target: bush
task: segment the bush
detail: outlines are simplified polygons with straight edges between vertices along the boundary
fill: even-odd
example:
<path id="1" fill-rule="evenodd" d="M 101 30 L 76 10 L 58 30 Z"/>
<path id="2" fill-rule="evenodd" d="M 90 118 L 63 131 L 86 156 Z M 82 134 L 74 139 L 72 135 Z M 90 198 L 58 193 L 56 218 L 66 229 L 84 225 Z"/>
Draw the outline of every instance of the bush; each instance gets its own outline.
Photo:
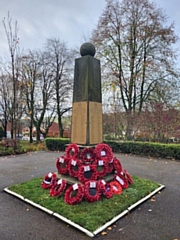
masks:
<path id="1" fill-rule="evenodd" d="M 66 146 L 66 145 L 70 143 L 70 139 L 68 138 L 47 138 L 46 137 L 45 142 L 47 149 L 49 149 L 51 151 L 64 151 Z"/>
<path id="2" fill-rule="evenodd" d="M 180 144 L 164 144 L 160 143 L 144 142 L 136 142 L 130 141 L 125 142 L 103 141 L 106 143 L 111 147 L 114 152 L 125 153 L 129 153 L 144 156 L 148 156 L 162 158 L 180 159 Z"/>
<path id="3" fill-rule="evenodd" d="M 167 158 L 180 160 L 180 144 L 167 144 L 157 143 L 147 142 L 121 141 L 105 140 L 104 143 L 108 144 L 112 149 L 114 153 L 118 153 L 133 154 L 143 156 L 148 156 L 160 158 Z M 44 140 L 48 149 L 52 151 L 64 151 L 66 147 L 66 145 L 70 143 L 70 139 L 66 138 L 48 138 Z"/>

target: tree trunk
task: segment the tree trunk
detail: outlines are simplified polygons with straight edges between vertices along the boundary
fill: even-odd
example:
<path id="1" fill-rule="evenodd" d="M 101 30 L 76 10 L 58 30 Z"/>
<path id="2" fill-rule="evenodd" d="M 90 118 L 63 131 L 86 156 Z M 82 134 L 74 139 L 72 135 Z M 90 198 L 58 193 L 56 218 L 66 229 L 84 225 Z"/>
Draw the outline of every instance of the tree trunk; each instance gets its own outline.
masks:
<path id="1" fill-rule="evenodd" d="M 58 118 L 59 134 L 59 137 L 62 138 L 63 138 L 63 133 L 64 131 L 62 123 L 61 115 L 59 115 Z"/>

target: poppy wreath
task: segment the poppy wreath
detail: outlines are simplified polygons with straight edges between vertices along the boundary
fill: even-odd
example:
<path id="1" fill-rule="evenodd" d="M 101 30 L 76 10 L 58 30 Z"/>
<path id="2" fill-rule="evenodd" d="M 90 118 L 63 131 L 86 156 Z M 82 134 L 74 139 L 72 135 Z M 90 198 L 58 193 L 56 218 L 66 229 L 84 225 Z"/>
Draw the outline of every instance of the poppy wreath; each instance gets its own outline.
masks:
<path id="1" fill-rule="evenodd" d="M 101 159 L 107 157 L 109 162 L 110 160 L 111 162 L 112 157 L 113 159 L 113 154 L 112 150 L 107 144 L 101 143 L 97 145 L 96 144 L 95 151 L 94 149 L 96 156 L 97 159 Z"/>
<path id="2" fill-rule="evenodd" d="M 110 182 L 110 187 L 113 194 L 121 194 L 122 192 L 122 188 L 119 182 L 115 181 L 111 181 L 113 182 Z"/>
<path id="3" fill-rule="evenodd" d="M 85 164 L 81 165 L 79 169 L 78 178 L 80 182 L 85 183 L 87 181 L 92 180 L 96 180 L 97 178 L 97 176 L 96 165 L 92 164 L 90 165 L 83 165 Z"/>
<path id="4" fill-rule="evenodd" d="M 77 156 L 78 158 L 79 151 L 80 151 L 78 146 L 76 145 L 78 144 L 72 144 L 74 143 L 70 144 L 66 149 L 65 151 L 66 153 L 67 158 L 68 157 L 72 157 L 72 156 L 76 158 Z"/>
<path id="5" fill-rule="evenodd" d="M 132 178 L 128 172 L 127 173 L 127 169 L 126 171 L 124 168 L 123 173 L 129 184 L 133 184 L 134 182 Z"/>
<path id="6" fill-rule="evenodd" d="M 42 188 L 46 189 L 50 189 L 55 182 L 56 182 L 57 178 L 55 173 L 53 172 L 49 172 L 51 173 L 46 174 L 41 184 Z"/>
<path id="7" fill-rule="evenodd" d="M 57 196 L 57 197 L 61 196 L 62 193 L 65 189 L 67 184 L 65 180 L 61 179 L 60 179 L 54 183 L 50 190 L 50 196 Z"/>
<path id="8" fill-rule="evenodd" d="M 97 174 L 97 177 L 100 178 L 104 177 L 107 173 L 108 171 L 108 165 L 107 158 L 105 158 L 101 160 L 96 159 L 95 162 Z M 99 172 L 98 169 L 98 168 L 101 168 Z"/>
<path id="9" fill-rule="evenodd" d="M 122 172 L 122 166 L 120 160 L 119 160 L 115 157 L 113 162 L 114 166 L 115 171 L 116 169 L 117 174 L 121 174 Z"/>
<path id="10" fill-rule="evenodd" d="M 109 199 L 110 198 L 113 196 L 113 192 L 109 183 L 108 183 L 103 180 L 98 180 L 98 183 L 100 187 L 100 189 L 102 193 L 105 197 Z"/>
<path id="11" fill-rule="evenodd" d="M 79 168 L 82 164 L 82 162 L 77 158 L 71 157 L 68 163 L 68 171 L 70 176 L 77 178 L 79 173 Z"/>
<path id="12" fill-rule="evenodd" d="M 101 196 L 101 189 L 99 183 L 98 185 L 98 181 L 90 180 L 86 182 L 85 181 L 84 188 L 84 198 L 86 201 L 91 203 L 96 201 L 100 200 Z"/>
<path id="13" fill-rule="evenodd" d="M 80 203 L 84 196 L 84 186 L 83 186 L 80 184 L 75 183 L 75 184 L 72 185 L 68 187 L 65 193 L 64 199 L 66 203 L 72 205 Z"/>
<path id="14" fill-rule="evenodd" d="M 114 158 L 112 158 L 112 160 L 108 162 L 108 168 L 107 173 L 112 173 L 114 170 Z"/>
<path id="15" fill-rule="evenodd" d="M 95 156 L 94 149 L 92 148 L 84 148 L 81 153 L 81 158 L 84 163 L 91 163 L 95 160 Z"/>
<path id="16" fill-rule="evenodd" d="M 64 156 L 59 156 L 61 157 L 57 158 L 56 163 L 56 167 L 58 171 L 58 173 L 63 174 L 67 174 L 68 170 L 68 166 L 69 158 Z"/>
<path id="17" fill-rule="evenodd" d="M 120 174 L 116 174 L 115 176 L 114 174 L 114 180 L 118 182 L 122 187 L 124 189 L 128 188 L 129 184 L 128 186 L 128 182 L 124 175 Z"/>

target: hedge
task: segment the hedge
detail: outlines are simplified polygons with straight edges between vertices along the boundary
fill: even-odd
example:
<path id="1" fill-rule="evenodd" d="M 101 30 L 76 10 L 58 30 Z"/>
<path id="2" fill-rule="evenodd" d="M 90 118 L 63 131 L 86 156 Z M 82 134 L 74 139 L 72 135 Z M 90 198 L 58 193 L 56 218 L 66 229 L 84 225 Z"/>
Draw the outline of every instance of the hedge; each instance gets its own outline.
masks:
<path id="1" fill-rule="evenodd" d="M 148 156 L 160 158 L 165 158 L 176 159 L 180 160 L 180 144 L 164 144 L 160 143 L 144 142 L 138 142 L 128 141 L 124 142 L 110 141 L 103 141 L 106 143 L 112 148 L 113 152 L 120 153 L 125 153 L 139 155 L 144 156 Z"/>
<path id="2" fill-rule="evenodd" d="M 45 138 L 45 142 L 46 146 L 48 149 L 48 150 L 53 151 L 64 151 L 66 147 L 66 145 L 70 143 L 70 139 L 68 138 Z"/>
<path id="3" fill-rule="evenodd" d="M 114 153 L 118 153 L 133 154 L 143 156 L 147 156 L 159 158 L 168 158 L 173 159 L 180 160 L 180 144 L 166 144 L 158 143 L 146 142 L 122 141 L 105 140 L 104 143 L 108 144 L 112 149 Z M 70 138 L 46 138 L 45 140 L 46 146 L 48 150 L 55 151 L 64 151 L 66 147 L 70 142 Z"/>

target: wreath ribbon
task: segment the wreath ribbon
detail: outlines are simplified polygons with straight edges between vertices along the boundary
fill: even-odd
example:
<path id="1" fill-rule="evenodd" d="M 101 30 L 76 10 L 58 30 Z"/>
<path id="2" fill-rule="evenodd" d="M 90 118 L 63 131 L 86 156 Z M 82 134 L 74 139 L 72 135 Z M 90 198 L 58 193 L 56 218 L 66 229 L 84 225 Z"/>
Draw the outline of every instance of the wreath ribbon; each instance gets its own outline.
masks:
<path id="1" fill-rule="evenodd" d="M 128 182 L 124 175 L 120 174 L 116 174 L 114 177 L 114 180 L 118 182 L 122 187 L 123 188 L 125 189 L 128 188 Z"/>

